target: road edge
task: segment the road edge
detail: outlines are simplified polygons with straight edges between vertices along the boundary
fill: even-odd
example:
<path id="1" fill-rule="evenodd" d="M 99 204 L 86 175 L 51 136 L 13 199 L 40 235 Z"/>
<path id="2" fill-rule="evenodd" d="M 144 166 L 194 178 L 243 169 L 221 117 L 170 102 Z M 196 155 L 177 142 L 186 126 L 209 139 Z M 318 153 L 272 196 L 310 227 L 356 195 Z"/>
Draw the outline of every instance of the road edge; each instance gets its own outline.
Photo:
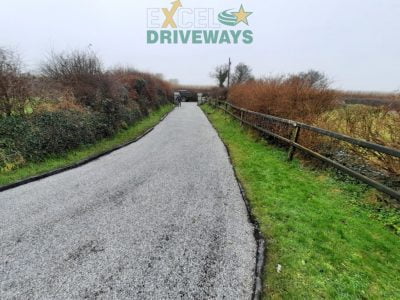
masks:
<path id="1" fill-rule="evenodd" d="M 266 241 L 264 237 L 261 232 L 259 223 L 253 213 L 248 199 L 246 193 L 240 180 L 238 176 L 235 168 L 233 164 L 230 151 L 227 145 L 214 125 L 209 118 L 208 114 L 200 107 L 201 110 L 206 117 L 209 122 L 216 132 L 219 138 L 223 144 L 227 153 L 232 170 L 233 168 L 234 175 L 238 184 L 241 195 L 246 207 L 249 222 L 254 226 L 253 234 L 256 241 L 257 247 L 256 260 L 254 276 L 254 281 L 252 295 L 252 299 L 256 300 L 260 299 L 263 289 L 263 273 L 265 265 Z"/>
<path id="2" fill-rule="evenodd" d="M 163 115 L 163 116 L 155 125 L 151 127 L 141 134 L 132 140 L 117 146 L 111 149 L 107 150 L 95 155 L 90 156 L 87 158 L 72 164 L 47 172 L 37 175 L 26 178 L 7 185 L 0 186 L 0 192 L 6 191 L 17 187 L 49 177 L 69 170 L 77 168 L 100 158 L 113 152 L 130 145 L 136 142 L 144 137 L 148 134 L 166 118 L 174 109 Z"/>

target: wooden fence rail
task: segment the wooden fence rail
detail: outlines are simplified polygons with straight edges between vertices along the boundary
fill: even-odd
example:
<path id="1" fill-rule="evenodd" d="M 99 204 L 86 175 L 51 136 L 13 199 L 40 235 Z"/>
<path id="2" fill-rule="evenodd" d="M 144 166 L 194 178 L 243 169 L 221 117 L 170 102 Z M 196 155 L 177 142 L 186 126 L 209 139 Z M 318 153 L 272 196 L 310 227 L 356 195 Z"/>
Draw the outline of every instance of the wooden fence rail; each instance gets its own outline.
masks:
<path id="1" fill-rule="evenodd" d="M 342 134 L 291 120 L 281 118 L 252 111 L 235 106 L 227 102 L 217 101 L 211 101 L 212 105 L 221 109 L 235 118 L 239 120 L 241 124 L 245 124 L 263 133 L 273 137 L 289 145 L 288 160 L 292 160 L 295 150 L 298 149 L 324 162 L 329 164 L 345 173 L 354 177 L 361 181 L 394 198 L 398 201 L 400 201 L 400 192 L 355 171 L 335 161 L 312 150 L 298 143 L 299 134 L 301 130 L 307 130 L 321 135 L 326 136 L 377 152 L 392 156 L 393 157 L 400 158 L 400 150 L 391 148 L 381 145 L 372 143 L 364 140 L 358 139 Z M 255 116 L 274 123 L 288 125 L 292 130 L 291 137 L 287 138 L 259 126 L 258 125 L 246 120 L 245 115 Z"/>

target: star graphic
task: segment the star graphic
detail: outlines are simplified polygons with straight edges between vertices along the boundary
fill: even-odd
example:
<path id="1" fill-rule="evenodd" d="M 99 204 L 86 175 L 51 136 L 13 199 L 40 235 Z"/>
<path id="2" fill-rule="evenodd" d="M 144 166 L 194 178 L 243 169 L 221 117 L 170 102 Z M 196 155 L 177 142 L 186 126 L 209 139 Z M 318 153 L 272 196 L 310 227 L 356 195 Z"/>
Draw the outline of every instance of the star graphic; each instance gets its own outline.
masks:
<path id="1" fill-rule="evenodd" d="M 244 24 L 249 25 L 248 22 L 247 18 L 253 13 L 251 12 L 246 12 L 243 7 L 243 5 L 241 5 L 239 12 L 232 12 L 233 15 L 236 16 L 237 20 L 237 24 L 241 22 L 246 23 Z"/>

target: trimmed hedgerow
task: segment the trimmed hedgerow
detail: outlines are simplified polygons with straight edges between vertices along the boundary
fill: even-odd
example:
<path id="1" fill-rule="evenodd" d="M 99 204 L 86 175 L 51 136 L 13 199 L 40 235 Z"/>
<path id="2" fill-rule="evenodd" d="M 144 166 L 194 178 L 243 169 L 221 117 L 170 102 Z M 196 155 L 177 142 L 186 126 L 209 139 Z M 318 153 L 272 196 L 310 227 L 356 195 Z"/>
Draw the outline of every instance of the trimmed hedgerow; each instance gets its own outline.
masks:
<path id="1" fill-rule="evenodd" d="M 11 170 L 26 162 L 32 162 L 41 161 L 52 155 L 64 154 L 69 151 L 83 145 L 92 144 L 103 138 L 113 136 L 116 132 L 122 128 L 130 126 L 142 118 L 142 114 L 137 110 L 129 111 L 125 109 L 121 109 L 118 113 L 110 114 L 99 112 L 81 112 L 69 110 L 51 112 L 47 111 L 27 116 L 12 116 L 0 119 L 0 168 L 4 171 Z"/>
<path id="2" fill-rule="evenodd" d="M 0 49 L 0 61 L 9 68 L 0 71 L 5 92 L 0 93 L 0 172 L 4 173 L 30 162 L 40 162 L 51 156 L 58 156 L 84 145 L 90 145 L 104 138 L 113 137 L 120 129 L 126 129 L 162 106 L 173 101 L 173 94 L 171 86 L 159 76 L 141 72 L 128 68 L 122 68 L 104 71 L 102 61 L 91 51 L 75 51 L 63 53 L 52 53 L 42 66 L 40 75 L 22 74 L 15 59 L 11 52 L 5 52 Z"/>

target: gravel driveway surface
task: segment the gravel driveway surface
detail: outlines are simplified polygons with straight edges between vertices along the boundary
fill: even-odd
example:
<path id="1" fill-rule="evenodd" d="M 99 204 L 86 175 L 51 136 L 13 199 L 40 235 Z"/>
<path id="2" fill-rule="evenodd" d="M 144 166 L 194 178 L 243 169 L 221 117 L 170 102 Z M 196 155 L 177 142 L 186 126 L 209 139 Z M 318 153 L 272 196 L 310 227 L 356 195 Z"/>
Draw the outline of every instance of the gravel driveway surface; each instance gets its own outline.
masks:
<path id="1" fill-rule="evenodd" d="M 256 259 L 256 242 L 253 235 L 253 226 L 249 223 L 246 208 L 223 144 L 203 113 L 195 104 L 183 103 L 182 108 L 177 108 L 149 134 L 137 142 L 81 167 L 0 193 L 0 299 L 51 299 L 101 298 L 110 299 L 207 299 L 211 298 L 250 299 L 254 282 L 254 271 Z"/>

